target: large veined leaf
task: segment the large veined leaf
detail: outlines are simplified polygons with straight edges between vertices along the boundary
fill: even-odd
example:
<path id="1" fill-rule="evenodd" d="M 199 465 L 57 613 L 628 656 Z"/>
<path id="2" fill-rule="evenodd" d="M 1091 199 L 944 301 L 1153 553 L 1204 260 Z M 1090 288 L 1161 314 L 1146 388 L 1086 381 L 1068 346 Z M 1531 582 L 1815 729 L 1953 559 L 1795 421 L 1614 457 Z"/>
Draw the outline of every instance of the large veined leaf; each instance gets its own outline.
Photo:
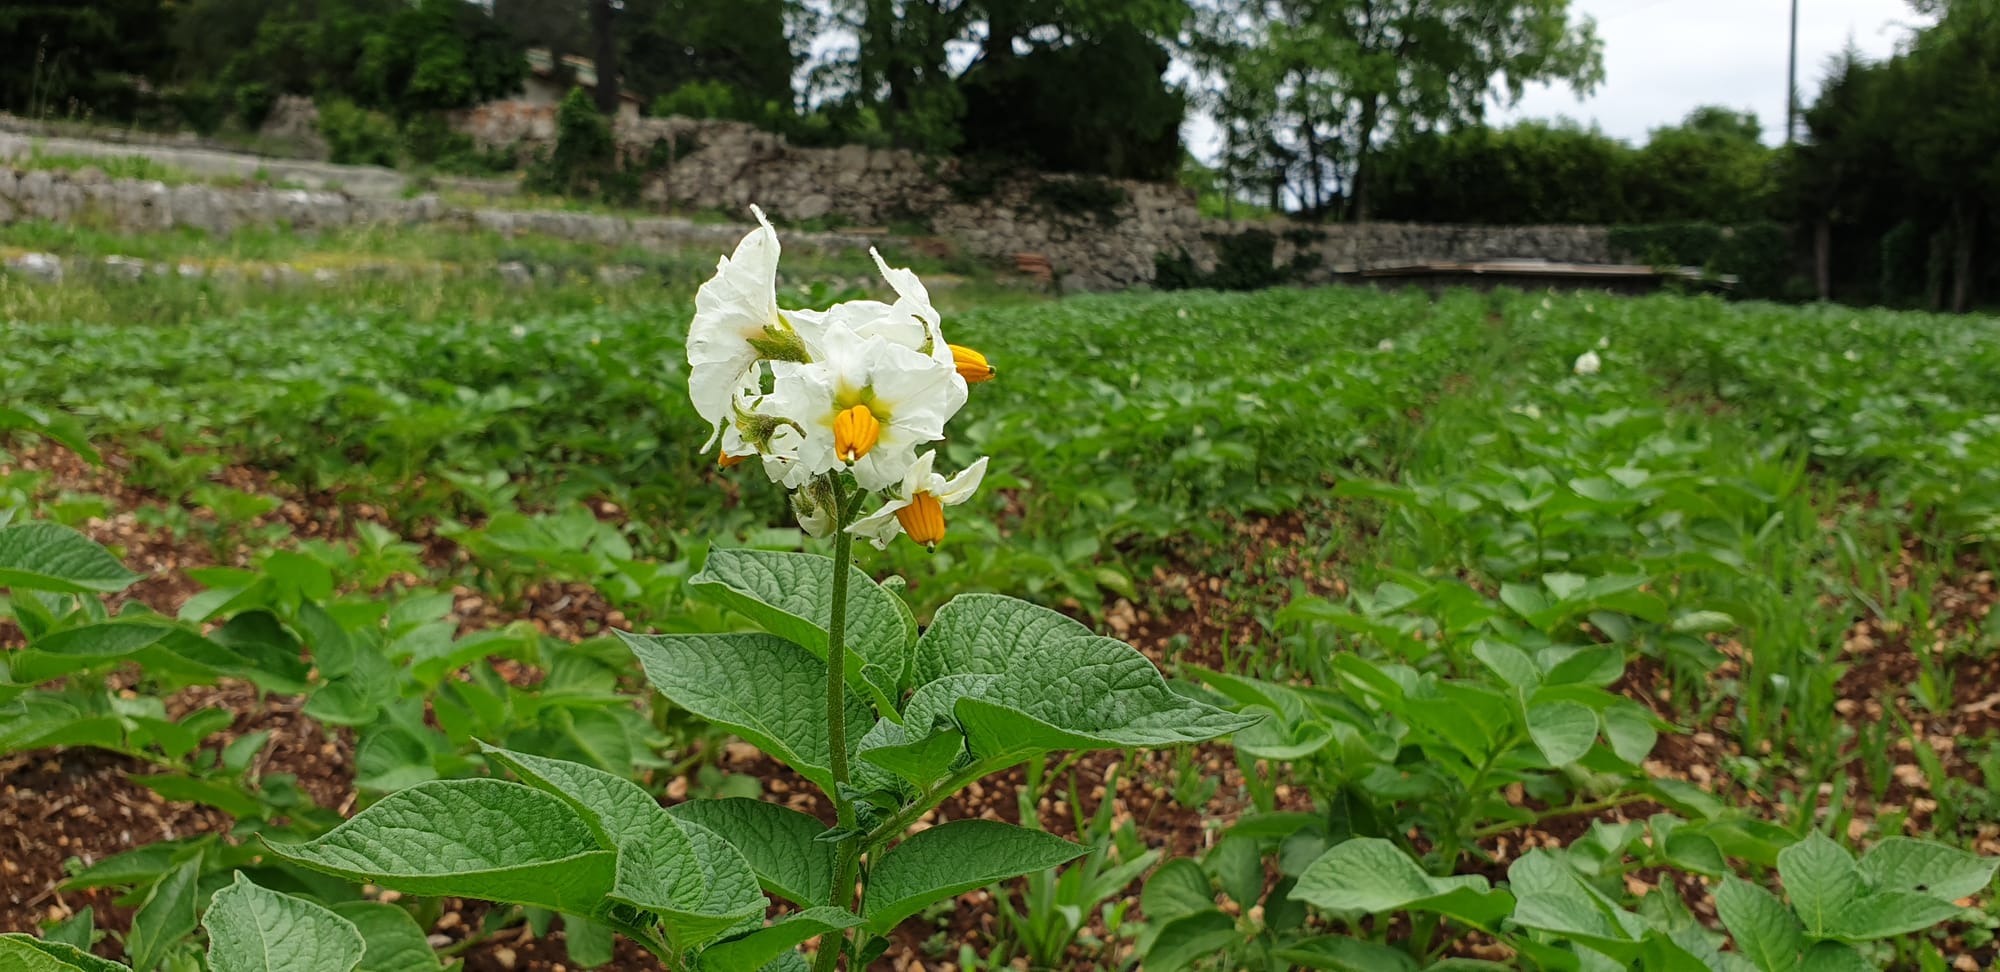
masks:
<path id="1" fill-rule="evenodd" d="M 794 643 L 766 634 L 637 635 L 621 633 L 654 687 L 673 702 L 715 724 L 731 730 L 788 765 L 831 795 L 834 788 L 824 702 L 827 673 L 825 663 Z M 868 703 L 850 693 L 846 698 L 849 744 L 857 743 L 876 718 Z"/>
<path id="2" fill-rule="evenodd" d="M 437 972 L 444 967 L 430 945 L 423 929 L 409 912 L 400 906 L 371 901 L 352 901 L 333 905 L 332 911 L 352 923 L 361 934 L 366 945 L 358 972 Z"/>
<path id="3" fill-rule="evenodd" d="M 832 602 L 832 559 L 815 554 L 747 549 L 712 549 L 702 570 L 689 580 L 691 587 L 750 617 L 772 633 L 802 646 L 824 661 L 827 655 Z M 892 711 L 909 677 L 910 649 L 917 636 L 913 618 L 892 593 L 877 585 L 865 572 L 850 566 L 845 638 L 851 656 L 846 673 L 852 681 L 858 674 L 886 711 Z"/>
<path id="4" fill-rule="evenodd" d="M 212 972 L 354 972 L 366 951 L 366 942 L 354 924 L 318 904 L 260 887 L 238 872 L 232 884 L 216 892 L 202 921 L 209 934 L 208 960 Z"/>
<path id="5" fill-rule="evenodd" d="M 1814 937 L 1832 937 L 1840 932 L 1841 913 L 1862 890 L 1861 875 L 1851 854 L 1828 837 L 1816 831 L 1778 853 L 1778 869 L 1785 891 L 1808 934 Z"/>
<path id="6" fill-rule="evenodd" d="M 882 718 L 857 742 L 854 784 L 866 788 L 895 789 L 897 779 L 908 785 L 913 793 L 926 790 L 944 779 L 965 750 L 965 739 L 950 725 L 907 726 Z M 882 774 L 879 778 L 873 775 L 877 770 Z"/>
<path id="7" fill-rule="evenodd" d="M 26 649 L 10 654 L 8 660 L 12 668 L 11 679 L 21 683 L 39 683 L 111 663 L 130 656 L 162 640 L 173 628 L 157 618 L 135 621 L 116 620 L 83 625 L 53 632 L 35 641 Z"/>
<path id="8" fill-rule="evenodd" d="M 13 972 L 132 972 L 128 967 L 96 956 L 68 944 L 40 940 L 21 933 L 0 933 L 0 967 Z"/>
<path id="9" fill-rule="evenodd" d="M 116 593 L 136 582 L 141 576 L 125 568 L 109 551 L 75 530 L 54 523 L 22 523 L 0 527 L 0 587 L 61 593 Z"/>
<path id="10" fill-rule="evenodd" d="M 1599 720 L 1594 712 L 1580 703 L 1569 701 L 1557 701 L 1530 706 L 1527 711 L 1527 728 L 1533 741 L 1551 766 L 1561 767 L 1577 761 L 1589 752 L 1598 734 Z"/>
<path id="11" fill-rule="evenodd" d="M 872 865 L 864 914 L 869 929 L 881 935 L 926 905 L 989 883 L 1059 865 L 1085 853 L 1085 848 L 1048 833 L 985 820 L 957 820 L 916 833 L 886 853 Z"/>
<path id="12" fill-rule="evenodd" d="M 1354 838 L 1334 846 L 1308 866 L 1291 892 L 1291 897 L 1328 910 L 1381 914 L 1405 910 L 1418 910 L 1443 914 L 1481 927 L 1492 928 L 1513 910 L 1514 901 L 1507 892 L 1491 890 L 1485 878 L 1474 875 L 1436 877 L 1427 873 L 1410 856 L 1390 841 L 1377 838 Z"/>
<path id="13" fill-rule="evenodd" d="M 487 747 L 486 752 L 535 787 L 566 802 L 617 856 L 616 879 L 610 893 L 616 900 L 662 915 L 684 944 L 697 944 L 751 916 L 761 914 L 767 905 L 748 860 L 727 840 L 695 822 L 679 822 L 643 789 L 629 780 L 583 764 Z"/>
<path id="14" fill-rule="evenodd" d="M 700 954 L 699 965 L 703 972 L 757 972 L 769 963 L 813 937 L 858 926 L 863 920 L 842 908 L 819 906 L 786 916 L 776 923 L 739 938 L 713 945 Z"/>
<path id="15" fill-rule="evenodd" d="M 492 779 L 432 781 L 393 794 L 317 838 L 300 844 L 269 844 L 276 855 L 317 870 L 411 894 L 466 897 L 531 905 L 568 913 L 595 914 L 614 885 L 617 860 L 567 802 L 533 787 Z"/>
<path id="16" fill-rule="evenodd" d="M 916 691 L 905 710 L 906 725 L 915 733 L 949 717 L 962 726 L 975 757 L 1002 763 L 1057 749 L 1164 746 L 1212 739 L 1254 724 L 1256 717 L 1235 714 L 1172 691 L 1150 661 L 1127 644 L 1093 634 L 1088 628 L 1055 612 L 1021 600 L 993 595 L 964 595 L 942 606 L 918 643 L 915 667 Z"/>
<path id="17" fill-rule="evenodd" d="M 1517 899 L 1513 920 L 1523 926 L 1567 936 L 1629 962 L 1636 953 L 1649 928 L 1640 916 L 1624 910 L 1579 878 L 1569 866 L 1553 855 L 1539 849 L 1522 856 L 1509 867 L 1510 889 Z"/>
<path id="18" fill-rule="evenodd" d="M 1795 915 L 1774 895 L 1764 889 L 1732 875 L 1725 875 L 1714 896 L 1718 916 L 1735 940 L 1737 951 L 1747 956 L 1761 972 L 1788 972 L 1796 968 L 1805 940 L 1804 931 Z"/>
<path id="19" fill-rule="evenodd" d="M 830 900 L 836 851 L 834 844 L 816 839 L 827 829 L 813 816 L 775 804 L 744 798 L 688 801 L 667 810 L 678 820 L 699 824 L 722 836 L 741 851 L 762 887 L 800 906 L 820 905 Z"/>
<path id="20" fill-rule="evenodd" d="M 1947 845 L 1899 837 L 1890 837 L 1876 844 L 1857 861 L 1858 872 L 1877 891 L 1899 891 L 1926 895 L 1947 901 L 1953 901 L 1981 892 L 1991 882 L 2000 858 L 1984 857 Z"/>

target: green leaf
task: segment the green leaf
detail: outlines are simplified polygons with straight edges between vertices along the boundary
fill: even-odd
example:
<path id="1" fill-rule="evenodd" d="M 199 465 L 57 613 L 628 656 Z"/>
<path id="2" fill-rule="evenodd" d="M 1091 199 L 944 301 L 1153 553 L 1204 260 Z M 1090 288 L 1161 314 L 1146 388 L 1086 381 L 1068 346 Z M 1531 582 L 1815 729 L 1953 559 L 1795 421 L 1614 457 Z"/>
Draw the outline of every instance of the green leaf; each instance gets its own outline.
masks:
<path id="1" fill-rule="evenodd" d="M 1336 972 L 1416 972 L 1420 967 L 1407 951 L 1342 935 L 1323 935 L 1304 939 L 1279 948 L 1274 952 L 1277 958 L 1303 968 L 1329 970 Z"/>
<path id="2" fill-rule="evenodd" d="M 128 779 L 157 793 L 170 800 L 199 803 L 214 807 L 239 820 L 253 820 L 262 818 L 266 808 L 258 799 L 231 783 L 220 780 L 186 776 L 170 773 L 148 776 L 128 775 Z"/>
<path id="3" fill-rule="evenodd" d="M 608 964 L 615 959 L 615 933 L 610 927 L 573 915 L 565 915 L 563 923 L 563 934 L 566 952 L 573 963 L 584 968 L 594 968 Z"/>
<path id="4" fill-rule="evenodd" d="M 34 641 L 24 650 L 10 654 L 11 680 L 25 684 L 44 682 L 75 672 L 89 670 L 133 655 L 165 638 L 174 629 L 156 616 L 130 620 L 113 620 L 58 630 Z"/>
<path id="5" fill-rule="evenodd" d="M 1833 942 L 1820 942 L 1807 952 L 1802 963 L 1798 966 L 1799 972 L 1878 972 L 1878 967 L 1864 957 L 1850 945 Z"/>
<path id="6" fill-rule="evenodd" d="M 430 742 L 410 728 L 392 724 L 382 724 L 363 732 L 354 752 L 354 785 L 359 789 L 377 792 L 392 792 L 439 778 Z"/>
<path id="7" fill-rule="evenodd" d="M 1290 896 L 1327 910 L 1379 914 L 1407 910 L 1436 912 L 1489 929 L 1512 911 L 1514 902 L 1506 892 L 1491 890 L 1485 878 L 1474 875 L 1435 877 L 1424 871 L 1416 861 L 1390 841 L 1376 838 L 1354 838 L 1335 845 L 1304 870 Z"/>
<path id="8" fill-rule="evenodd" d="M 332 906 L 333 912 L 353 924 L 361 934 L 366 945 L 360 964 L 360 972 L 437 972 L 444 967 L 429 944 L 427 935 L 408 911 L 395 905 L 369 901 L 349 901 Z"/>
<path id="9" fill-rule="evenodd" d="M 905 709 L 906 726 L 921 732 L 940 719 L 954 719 L 963 727 L 973 754 L 981 759 L 1007 763 L 1055 749 L 1162 746 L 1202 741 L 1242 729 L 1256 721 L 1189 698 L 1171 690 L 1151 663 L 1128 644 L 1093 634 L 1088 628 L 1056 612 L 1014 598 L 977 594 L 958 596 L 940 609 L 918 642 L 915 675 L 919 688 Z"/>
<path id="10" fill-rule="evenodd" d="M 299 844 L 269 844 L 275 854 L 310 868 L 410 894 L 465 897 L 531 905 L 569 913 L 595 914 L 614 885 L 617 854 L 601 847 L 594 834 L 571 806 L 554 796 L 523 785 L 492 779 L 432 781 L 392 794 L 318 838 Z"/>
<path id="11" fill-rule="evenodd" d="M 1684 870 L 1717 878 L 1727 873 L 1729 869 L 1725 856 L 1713 839 L 1705 834 L 1678 829 L 1666 835 L 1664 843 L 1664 856 L 1668 862 Z"/>
<path id="12" fill-rule="evenodd" d="M 1215 908 L 1215 895 L 1209 875 L 1193 860 L 1186 858 L 1173 858 L 1160 866 L 1145 882 L 1141 891 L 1141 906 L 1147 916 L 1156 921 L 1166 921 Z"/>
<path id="13" fill-rule="evenodd" d="M 711 549 L 703 569 L 688 582 L 696 590 L 751 618 L 772 633 L 801 646 L 823 661 L 827 658 L 832 599 L 832 559 L 815 554 L 745 549 Z M 847 649 L 853 658 L 847 665 L 850 681 L 859 673 L 887 712 L 907 685 L 910 667 L 910 649 L 917 636 L 913 617 L 897 604 L 896 595 L 880 587 L 865 572 L 850 566 L 846 635 Z"/>
<path id="14" fill-rule="evenodd" d="M 1214 875 L 1224 894 L 1245 907 L 1255 904 L 1263 897 L 1265 876 L 1258 840 L 1249 837 L 1226 834 L 1205 855 L 1202 862 L 1205 870 Z"/>
<path id="15" fill-rule="evenodd" d="M 675 819 L 690 821 L 714 831 L 742 851 L 763 889 L 801 906 L 812 906 L 830 900 L 837 846 L 817 839 L 826 829 L 816 817 L 752 798 L 688 801 L 667 810 Z"/>
<path id="16" fill-rule="evenodd" d="M 1794 914 L 1777 897 L 1766 890 L 1732 875 L 1726 875 L 1714 895 L 1718 915 L 1735 940 L 1737 950 L 1750 958 L 1761 972 L 1792 972 L 1796 967 L 1805 941 L 1803 928 Z"/>
<path id="17" fill-rule="evenodd" d="M 1210 909 L 1179 917 L 1165 923 L 1144 953 L 1142 967 L 1149 972 L 1180 972 L 1202 959 L 1210 957 L 1243 940 L 1234 919 L 1218 910 Z"/>
<path id="18" fill-rule="evenodd" d="M 45 927 L 43 931 L 44 940 L 53 943 L 71 945 L 79 949 L 86 950 L 93 944 L 96 938 L 94 906 L 85 906 L 57 924 Z"/>
<path id="19" fill-rule="evenodd" d="M 1575 762 L 1587 754 L 1596 739 L 1599 725 L 1597 716 L 1592 710 L 1578 702 L 1557 701 L 1531 706 L 1527 712 L 1527 726 L 1531 738 L 1551 766 L 1562 767 Z"/>
<path id="20" fill-rule="evenodd" d="M 1542 682 L 1542 673 L 1538 665 L 1521 649 L 1513 645 L 1482 638 L 1476 641 L 1473 648 L 1473 655 L 1477 658 L 1511 687 L 1529 693 Z"/>
<path id="21" fill-rule="evenodd" d="M 217 842 L 213 834 L 196 837 L 151 843 L 102 859 L 62 884 L 63 890 L 83 890 L 102 887 L 127 887 L 141 885 L 158 879 L 174 866 L 176 858 L 197 848 L 204 847 Z"/>
<path id="22" fill-rule="evenodd" d="M 965 739 L 949 724 L 919 729 L 882 718 L 862 738 L 856 746 L 856 755 L 861 764 L 857 769 L 857 784 L 862 783 L 859 774 L 871 765 L 892 774 L 920 792 L 944 780 L 965 750 Z M 931 732 L 913 742 L 909 738 L 912 730 Z"/>
<path id="23" fill-rule="evenodd" d="M 1779 852 L 1777 866 L 1785 891 L 1808 934 L 1816 938 L 1832 937 L 1840 933 L 1840 913 L 1861 891 L 1861 876 L 1851 855 L 1831 839 L 1817 831 Z"/>
<path id="24" fill-rule="evenodd" d="M 1863 895 L 1848 902 L 1834 920 L 1833 930 L 1824 936 L 1849 941 L 1868 941 L 1892 937 L 1922 930 L 1957 916 L 1962 910 L 1951 902 L 1927 895 L 1900 891 L 1883 891 Z"/>
<path id="25" fill-rule="evenodd" d="M 1955 901 L 1983 891 L 1991 882 L 2000 858 L 1987 858 L 1942 844 L 1901 837 L 1889 837 L 1877 844 L 1861 857 L 1857 864 L 1859 874 L 1877 891 L 1901 891 L 1926 895 L 1947 901 Z"/>
<path id="26" fill-rule="evenodd" d="M 487 754 L 508 766 L 530 784 L 566 802 L 604 843 L 617 849 L 616 879 L 610 895 L 620 901 L 663 915 L 684 945 L 699 944 L 750 916 L 764 912 L 767 902 L 757 889 L 757 879 L 743 854 L 723 837 L 697 823 L 677 821 L 642 788 L 628 779 L 577 763 L 486 747 Z"/>
<path id="27" fill-rule="evenodd" d="M 619 633 L 641 663 L 651 684 L 675 704 L 739 735 L 794 769 L 831 796 L 834 791 L 825 706 L 811 701 L 825 698 L 826 664 L 798 645 L 769 634 L 638 635 Z M 866 701 L 847 694 L 848 739 L 857 742 L 876 719 Z"/>
<path id="28" fill-rule="evenodd" d="M 1653 724 L 1651 715 L 1642 706 L 1622 699 L 1603 709 L 1601 717 L 1604 736 L 1619 759 L 1634 765 L 1642 763 L 1650 754 L 1658 739 L 1658 733 Z"/>
<path id="29" fill-rule="evenodd" d="M 1546 851 L 1536 850 L 1522 856 L 1508 868 L 1510 888 L 1517 901 L 1512 919 L 1522 926 L 1572 937 L 1601 950 L 1610 950 L 1614 956 L 1629 963 L 1633 950 L 1621 946 L 1639 941 L 1647 927 L 1639 916 L 1623 910 L 1578 877 L 1563 861 Z"/>
<path id="30" fill-rule="evenodd" d="M 22 933 L 0 933 L 0 967 L 13 972 L 132 972 L 128 967 L 100 958 L 69 944 L 40 940 Z"/>
<path id="31" fill-rule="evenodd" d="M 362 959 L 367 944 L 354 924 L 316 903 L 259 887 L 238 871 L 232 884 L 216 892 L 202 923 L 210 935 L 208 958 L 212 972 L 352 972 Z"/>
<path id="32" fill-rule="evenodd" d="M 864 916 L 869 930 L 882 935 L 929 904 L 992 882 L 1056 866 L 1083 854 L 1086 848 L 1047 833 L 987 820 L 957 820 L 916 833 L 880 857 L 872 866 Z"/>
<path id="33" fill-rule="evenodd" d="M 711 946 L 700 954 L 699 967 L 705 972 L 757 972 L 775 959 L 813 937 L 858 926 L 863 919 L 841 908 L 818 906 L 786 916 L 776 923 L 738 938 Z"/>
<path id="34" fill-rule="evenodd" d="M 198 881 L 204 855 L 196 854 L 166 874 L 151 890 L 134 916 L 126 942 L 129 960 L 136 972 L 151 972 L 169 952 L 196 928 L 199 903 Z"/>
<path id="35" fill-rule="evenodd" d="M 61 593 L 117 593 L 140 579 L 140 575 L 128 570 L 103 547 L 74 530 L 54 523 L 35 522 L 0 526 L 0 585 L 15 590 L 34 590 Z"/>

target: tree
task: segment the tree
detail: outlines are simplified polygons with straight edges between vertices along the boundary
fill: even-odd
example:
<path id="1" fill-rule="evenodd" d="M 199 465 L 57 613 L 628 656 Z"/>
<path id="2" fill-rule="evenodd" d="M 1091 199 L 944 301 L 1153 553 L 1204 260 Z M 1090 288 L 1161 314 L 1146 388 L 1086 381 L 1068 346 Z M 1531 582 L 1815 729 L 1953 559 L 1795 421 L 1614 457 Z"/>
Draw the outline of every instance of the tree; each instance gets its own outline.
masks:
<path id="1" fill-rule="evenodd" d="M 976 64 L 961 80 L 967 106 L 962 126 L 965 152 L 1018 159 L 1045 170 L 1079 172 L 1124 178 L 1171 180 L 1177 172 L 1181 155 L 1179 129 L 1185 113 L 1186 99 L 1162 80 L 1171 60 L 1166 50 L 1136 29 L 1126 28 L 1108 32 L 1105 37 L 1063 46 L 1038 47 L 1021 56 Z"/>
<path id="2" fill-rule="evenodd" d="M 1274 142 L 1259 166 L 1269 168 L 1288 156 L 1289 187 L 1299 208 L 1329 216 L 1337 208 L 1350 218 L 1367 219 L 1369 183 L 1378 144 L 1386 137 L 1478 123 L 1490 98 L 1516 101 L 1531 82 L 1563 82 L 1585 92 L 1602 79 L 1601 44 L 1589 19 L 1572 22 L 1568 0 L 1212 0 L 1202 20 L 1209 30 L 1189 51 L 1212 84 L 1236 93 L 1218 98 L 1239 108 L 1221 118 L 1233 142 L 1252 145 L 1268 135 Z M 1242 90 L 1272 94 L 1242 96 Z"/>
<path id="3" fill-rule="evenodd" d="M 1901 54 L 1873 65 L 1850 53 L 1834 62 L 1818 98 L 1805 114 L 1809 137 L 1788 160 L 1786 192 L 1801 220 L 1819 227 L 1825 280 L 1845 282 L 1850 296 L 1896 301 L 1920 297 L 1928 306 L 1961 310 L 1972 307 L 2000 276 L 1990 241 L 2000 225 L 2000 109 L 1990 94 L 2000 82 L 2000 11 L 1990 3 L 1959 2 L 1924 5 L 1941 16 L 1935 25 L 1918 30 Z"/>
<path id="4" fill-rule="evenodd" d="M 1189 12 L 1180 0 L 984 0 L 976 12 L 983 17 L 984 37 L 979 58 L 957 81 L 967 104 L 962 124 L 965 151 L 1013 158 L 1047 169 L 1132 178 L 1171 179 L 1181 163 L 1179 129 L 1186 112 L 1186 97 L 1165 78 L 1172 59 L 1162 41 L 1175 37 Z"/>
<path id="5" fill-rule="evenodd" d="M 1695 109 L 1680 126 L 1656 129 L 1634 159 L 1630 189 L 1632 206 L 1648 221 L 1707 221 L 1732 224 L 1768 219 L 1771 214 L 1772 170 L 1776 154 L 1761 143 L 1761 128 L 1753 112 L 1706 106 Z"/>
<path id="6" fill-rule="evenodd" d="M 789 0 L 737 0 L 724 6 L 708 0 L 626 0 L 621 58 L 626 83 L 648 102 L 688 85 L 720 84 L 726 88 L 731 102 L 727 115 L 743 118 L 768 118 L 767 105 L 791 112 L 794 99 L 792 78 L 799 61 L 787 23 L 796 13 Z"/>
<path id="7" fill-rule="evenodd" d="M 418 0 L 388 16 L 378 31 L 366 37 L 355 80 L 357 101 L 406 119 L 415 114 L 467 107 L 518 91 L 527 68 L 519 42 L 478 6 L 458 0 Z"/>
<path id="8" fill-rule="evenodd" d="M 111 109 L 112 114 L 126 116 L 135 90 L 121 75 L 161 76 L 171 62 L 168 25 L 172 6 L 160 0 L 111 0 L 89 3 L 54 0 L 0 4 L 0 108 L 37 115 Z"/>
<path id="9" fill-rule="evenodd" d="M 619 44 L 613 0 L 590 0 L 590 15 L 592 31 L 594 68 L 596 73 L 595 100 L 598 111 L 607 116 L 616 116 L 621 101 Z"/>

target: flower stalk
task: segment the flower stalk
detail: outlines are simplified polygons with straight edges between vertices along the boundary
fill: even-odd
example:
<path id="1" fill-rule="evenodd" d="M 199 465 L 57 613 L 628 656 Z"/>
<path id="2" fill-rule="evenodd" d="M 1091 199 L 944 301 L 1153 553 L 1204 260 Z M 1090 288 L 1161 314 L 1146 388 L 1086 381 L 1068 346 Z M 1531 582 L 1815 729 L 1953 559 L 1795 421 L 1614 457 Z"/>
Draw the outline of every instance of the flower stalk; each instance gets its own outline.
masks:
<path id="1" fill-rule="evenodd" d="M 841 839 L 829 905 L 850 911 L 854 906 L 855 871 L 859 850 L 855 829 L 855 810 L 845 791 L 850 779 L 845 719 L 846 620 L 854 536 L 848 530 L 865 492 L 849 497 L 838 473 L 825 477 L 834 517 L 834 554 L 828 634 L 826 699 L 831 771 L 835 784 L 833 797 L 839 829 L 849 834 Z M 848 936 L 839 930 L 824 937 L 814 963 L 815 972 L 835 972 Z"/>

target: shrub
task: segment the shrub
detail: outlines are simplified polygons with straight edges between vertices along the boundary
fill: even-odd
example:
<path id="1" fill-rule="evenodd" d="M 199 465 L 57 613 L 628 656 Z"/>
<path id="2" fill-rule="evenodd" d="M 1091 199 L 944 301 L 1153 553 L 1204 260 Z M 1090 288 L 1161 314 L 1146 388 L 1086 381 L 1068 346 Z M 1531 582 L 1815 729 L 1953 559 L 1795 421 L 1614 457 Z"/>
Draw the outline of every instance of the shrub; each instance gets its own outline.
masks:
<path id="1" fill-rule="evenodd" d="M 319 129 L 328 144 L 330 161 L 342 164 L 371 164 L 393 166 L 397 158 L 398 134 L 395 124 L 384 114 L 363 109 L 344 99 L 332 99 L 320 107 Z"/>
<path id="2" fill-rule="evenodd" d="M 211 135 L 220 129 L 229 112 L 229 104 L 214 87 L 204 84 L 184 87 L 167 93 L 166 100 L 179 124 L 187 129 L 204 136 Z"/>
<path id="3" fill-rule="evenodd" d="M 1746 297 L 1777 299 L 1799 292 L 1796 252 L 1789 226 L 1770 222 L 1754 222 L 1732 227 L 1698 221 L 1635 226 L 1614 226 L 1608 231 L 1612 249 L 1657 265 L 1696 266 L 1711 275 L 1733 274 L 1739 278 L 1737 293 Z"/>
<path id="4" fill-rule="evenodd" d="M 590 95 L 581 88 L 575 88 L 565 98 L 557 112 L 557 140 L 551 155 L 532 166 L 527 179 L 528 188 L 538 191 L 567 195 L 625 200 L 637 195 L 637 178 L 620 170 L 616 140 L 610 121 L 599 113 Z"/>
<path id="5" fill-rule="evenodd" d="M 686 83 L 656 98 L 648 109 L 653 116 L 677 116 L 701 119 L 734 118 L 739 116 L 739 92 L 727 83 L 714 79 Z"/>
<path id="6" fill-rule="evenodd" d="M 1237 234 L 1207 234 L 1217 253 L 1216 268 L 1211 272 L 1203 274 L 1185 251 L 1178 254 L 1160 253 L 1155 255 L 1155 287 L 1164 290 L 1189 289 L 1256 290 L 1299 282 L 1324 262 L 1320 253 L 1305 249 L 1319 234 L 1309 231 L 1291 230 L 1284 237 L 1300 248 L 1288 262 L 1281 264 L 1275 259 L 1279 237 L 1264 229 L 1249 229 Z"/>
<path id="7" fill-rule="evenodd" d="M 232 96 L 237 117 L 247 129 L 254 131 L 260 128 L 269 117 L 277 102 L 278 94 L 270 85 L 259 82 L 252 82 L 237 86 Z"/>

